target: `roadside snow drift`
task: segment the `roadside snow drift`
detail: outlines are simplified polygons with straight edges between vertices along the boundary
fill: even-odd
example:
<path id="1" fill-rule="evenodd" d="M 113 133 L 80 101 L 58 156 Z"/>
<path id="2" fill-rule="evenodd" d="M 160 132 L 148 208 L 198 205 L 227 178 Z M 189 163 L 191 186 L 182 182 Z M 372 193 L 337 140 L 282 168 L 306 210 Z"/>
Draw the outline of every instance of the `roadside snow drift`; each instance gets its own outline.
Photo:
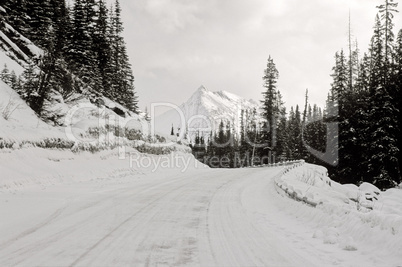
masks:
<path id="1" fill-rule="evenodd" d="M 392 189 L 382 192 L 372 184 L 364 183 L 358 187 L 350 184 L 342 185 L 329 179 L 327 175 L 327 170 L 323 167 L 300 162 L 284 169 L 281 175 L 274 180 L 278 192 L 284 196 L 316 208 L 302 208 L 298 205 L 287 206 L 297 217 L 301 217 L 307 223 L 317 229 L 312 237 L 320 239 L 327 244 L 337 244 L 341 249 L 353 251 L 363 248 L 371 247 L 371 253 L 386 254 L 390 253 L 402 262 L 402 189 Z"/>

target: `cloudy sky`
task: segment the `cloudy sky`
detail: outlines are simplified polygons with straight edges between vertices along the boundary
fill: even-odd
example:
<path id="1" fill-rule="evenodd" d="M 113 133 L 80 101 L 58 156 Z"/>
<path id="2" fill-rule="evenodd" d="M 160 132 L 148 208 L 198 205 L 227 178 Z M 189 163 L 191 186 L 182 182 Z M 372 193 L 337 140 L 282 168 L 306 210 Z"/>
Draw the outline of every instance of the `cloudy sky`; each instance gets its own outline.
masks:
<path id="1" fill-rule="evenodd" d="M 248 99 L 261 100 L 263 91 L 262 78 L 269 54 L 273 58 L 280 75 L 278 85 L 288 107 L 297 104 L 303 105 L 304 92 L 308 87 L 310 94 L 310 102 L 324 106 L 326 96 L 330 87 L 331 79 L 330 75 L 335 52 L 346 47 L 348 32 L 348 15 L 350 9 L 353 35 L 357 39 L 362 52 L 366 51 L 372 32 L 377 5 L 382 4 L 381 0 L 230 0 L 121 0 L 127 47 L 134 72 L 136 89 L 139 97 L 139 105 L 142 110 L 151 103 L 164 101 L 176 104 L 180 104 L 188 99 L 195 90 L 203 84 L 210 91 L 226 90 Z M 395 32 L 402 27 L 399 13 L 395 19 Z"/>

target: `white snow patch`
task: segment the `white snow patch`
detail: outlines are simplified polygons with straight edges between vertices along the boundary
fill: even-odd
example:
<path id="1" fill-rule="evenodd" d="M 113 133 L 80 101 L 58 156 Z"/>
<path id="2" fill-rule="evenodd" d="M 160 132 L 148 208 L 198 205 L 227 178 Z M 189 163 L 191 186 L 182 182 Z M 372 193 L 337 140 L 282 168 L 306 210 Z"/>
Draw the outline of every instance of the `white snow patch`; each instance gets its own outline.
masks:
<path id="1" fill-rule="evenodd" d="M 392 259 L 397 261 L 402 262 L 400 251 L 402 251 L 402 190 L 394 188 L 383 192 L 371 184 L 364 183 L 359 187 L 352 185 L 342 185 L 333 181 L 328 178 L 326 168 L 301 162 L 285 168 L 280 176 L 276 177 L 275 182 L 277 190 L 282 195 L 290 197 L 299 201 L 292 205 L 286 205 L 282 207 L 298 218 L 311 225 L 316 229 L 312 235 L 313 238 L 320 239 L 326 244 L 337 244 L 342 250 L 353 251 L 363 248 L 376 254 L 387 255 L 392 255 Z M 301 205 L 297 203 L 306 203 L 312 206 Z"/>
<path id="2" fill-rule="evenodd" d="M 13 70 L 17 76 L 21 75 L 23 73 L 24 69 L 22 66 L 15 61 L 8 57 L 4 51 L 0 50 L 0 61 L 2 64 L 0 65 L 0 69 L 1 71 L 4 67 L 4 63 L 5 65 L 6 63 L 8 70 L 9 68 L 10 74 Z"/>

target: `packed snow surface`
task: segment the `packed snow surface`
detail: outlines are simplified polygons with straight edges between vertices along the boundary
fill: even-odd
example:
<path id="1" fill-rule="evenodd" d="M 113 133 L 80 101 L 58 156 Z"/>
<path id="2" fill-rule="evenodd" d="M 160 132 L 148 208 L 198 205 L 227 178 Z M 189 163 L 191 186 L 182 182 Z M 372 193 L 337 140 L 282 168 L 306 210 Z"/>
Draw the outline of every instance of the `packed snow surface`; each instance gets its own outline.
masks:
<path id="1" fill-rule="evenodd" d="M 126 151 L 124 160 L 117 149 L 94 154 L 86 153 L 75 154 L 65 151 L 28 148 L 15 150 L 0 149 L 0 209 L 2 213 L 0 224 L 0 266 L 398 266 L 402 263 L 401 190 L 395 189 L 377 194 L 376 189 L 367 185 L 360 187 L 342 186 L 328 179 L 323 167 L 299 163 L 293 165 L 237 169 L 210 169 L 198 162 L 189 154 L 181 153 L 159 156 L 138 153 L 135 149 Z M 373 205 L 362 205 L 364 198 L 371 195 L 378 196 Z M 315 207 L 302 201 L 311 199 L 317 203 Z"/>

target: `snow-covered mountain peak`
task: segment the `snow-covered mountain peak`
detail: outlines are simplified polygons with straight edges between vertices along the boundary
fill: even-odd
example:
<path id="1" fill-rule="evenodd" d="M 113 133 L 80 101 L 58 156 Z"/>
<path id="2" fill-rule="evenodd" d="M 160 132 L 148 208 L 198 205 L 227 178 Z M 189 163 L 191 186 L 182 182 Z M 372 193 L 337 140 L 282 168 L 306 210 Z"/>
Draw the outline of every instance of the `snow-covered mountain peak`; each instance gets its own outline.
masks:
<path id="1" fill-rule="evenodd" d="M 189 129 L 189 135 L 190 139 L 199 131 L 208 134 L 212 131 L 216 131 L 218 125 L 221 121 L 228 122 L 234 127 L 237 132 L 239 131 L 241 110 L 260 110 L 257 102 L 248 100 L 227 91 L 221 91 L 213 92 L 202 86 L 193 93 L 189 99 L 178 108 L 182 114 L 186 121 L 182 122 L 180 119 L 180 113 L 176 110 L 171 110 L 161 115 L 155 119 L 155 131 L 166 134 L 171 132 L 172 123 L 176 130 L 185 128 Z"/>
<path id="2" fill-rule="evenodd" d="M 207 97 L 207 95 L 211 94 L 212 93 L 208 90 L 202 85 L 193 93 L 193 94 L 186 103 L 195 102 L 199 102 L 202 98 Z"/>
<path id="3" fill-rule="evenodd" d="M 197 91 L 204 92 L 209 91 L 204 87 L 206 86 L 202 85 L 197 89 Z"/>

